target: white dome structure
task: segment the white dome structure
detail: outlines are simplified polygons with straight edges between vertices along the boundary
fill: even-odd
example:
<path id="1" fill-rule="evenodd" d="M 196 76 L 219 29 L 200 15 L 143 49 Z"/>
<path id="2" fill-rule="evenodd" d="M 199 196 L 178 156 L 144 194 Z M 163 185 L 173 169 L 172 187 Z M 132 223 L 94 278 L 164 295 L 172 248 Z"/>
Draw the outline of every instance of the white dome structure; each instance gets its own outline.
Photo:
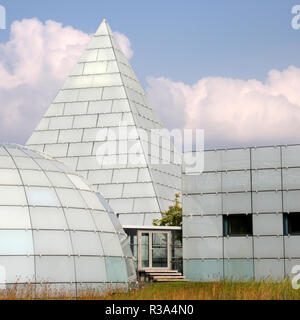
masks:
<path id="1" fill-rule="evenodd" d="M 71 171 L 63 164 L 40 153 L 18 146 L 0 144 L 0 285 L 21 284 L 43 285 L 52 286 L 56 289 L 63 289 L 75 291 L 91 288 L 102 289 L 114 287 L 125 287 L 136 280 L 136 273 L 133 259 L 126 235 L 117 218 L 108 204 L 100 194 L 92 190 L 84 180 L 75 173 Z"/>

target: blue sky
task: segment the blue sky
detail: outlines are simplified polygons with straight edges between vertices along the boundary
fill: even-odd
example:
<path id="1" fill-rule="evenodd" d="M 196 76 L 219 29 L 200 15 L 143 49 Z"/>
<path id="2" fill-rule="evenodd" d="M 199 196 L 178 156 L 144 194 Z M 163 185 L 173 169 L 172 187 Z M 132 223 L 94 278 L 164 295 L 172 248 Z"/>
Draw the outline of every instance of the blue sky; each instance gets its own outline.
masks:
<path id="1" fill-rule="evenodd" d="M 185 1 L 173 0 L 158 1 L 132 0 L 128 1 L 120 0 L 87 0 L 83 1 L 65 0 L 42 1 L 38 0 L 2 0 L 0 3 L 6 7 L 8 24 L 15 20 L 36 17 L 42 21 L 51 19 L 84 31 L 93 34 L 103 18 L 107 18 L 112 28 L 126 34 L 131 40 L 135 55 L 131 62 L 142 81 L 147 76 L 168 76 L 174 80 L 192 84 L 200 78 L 208 76 L 221 76 L 245 79 L 254 78 L 263 80 L 270 69 L 274 68 L 283 69 L 290 65 L 299 66 L 300 33 L 291 28 L 291 7 L 298 2 L 289 0 L 253 0 L 249 1 L 231 0 L 189 0 Z M 9 30 L 0 32 L 0 41 L 6 40 L 9 35 Z"/>
<path id="2" fill-rule="evenodd" d="M 249 1 L 233 0 L 154 0 L 150 1 L 140 0 L 87 0 L 83 1 L 59 0 L 46 1 L 30 0 L 0 0 L 0 5 L 5 6 L 7 14 L 7 30 L 0 30 L 0 117 L 0 141 L 24 143 L 47 109 L 71 68 L 85 47 L 88 36 L 94 33 L 103 19 L 107 19 L 113 31 L 117 31 L 129 38 L 134 54 L 130 61 L 166 128 L 182 128 L 205 129 L 205 148 L 231 147 L 276 144 L 300 143 L 300 30 L 294 30 L 291 26 L 293 5 L 300 4 L 300 0 L 253 0 Z M 62 26 L 53 23 L 47 24 L 47 20 L 61 22 Z"/>

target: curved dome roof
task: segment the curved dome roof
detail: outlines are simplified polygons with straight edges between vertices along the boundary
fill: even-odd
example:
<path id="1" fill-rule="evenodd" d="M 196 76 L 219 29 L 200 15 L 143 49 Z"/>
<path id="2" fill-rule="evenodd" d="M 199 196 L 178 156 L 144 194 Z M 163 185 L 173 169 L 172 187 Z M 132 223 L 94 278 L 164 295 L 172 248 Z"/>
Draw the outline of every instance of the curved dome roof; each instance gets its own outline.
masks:
<path id="1" fill-rule="evenodd" d="M 106 284 L 119 286 L 136 280 L 135 268 L 127 237 L 116 216 L 108 204 L 101 195 L 92 190 L 84 180 L 61 163 L 41 154 L 19 146 L 5 145 L 0 145 L 0 283 L 12 284 L 19 283 L 53 284 L 56 289 L 62 288 L 78 290 L 89 287 L 102 289 Z"/>

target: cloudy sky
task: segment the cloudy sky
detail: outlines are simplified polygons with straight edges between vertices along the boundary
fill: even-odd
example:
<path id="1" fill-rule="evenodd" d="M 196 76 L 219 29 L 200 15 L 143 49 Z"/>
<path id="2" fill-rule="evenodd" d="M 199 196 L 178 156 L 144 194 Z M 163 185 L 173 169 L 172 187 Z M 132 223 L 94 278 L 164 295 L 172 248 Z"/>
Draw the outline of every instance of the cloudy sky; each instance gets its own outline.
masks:
<path id="1" fill-rule="evenodd" d="M 250 1 L 230 0 L 190 0 L 185 2 L 177 0 L 152 1 L 94 0 L 77 1 L 65 0 L 40 1 L 36 0 L 0 0 L 0 5 L 6 6 L 7 30 L 0 30 L 0 141 L 24 143 L 55 96 L 68 73 L 82 52 L 103 18 L 107 18 L 119 41 L 166 127 L 171 128 L 204 128 L 206 148 L 228 147 L 275 144 L 300 143 L 300 30 L 291 28 L 292 8 L 298 2 L 287 0 L 254 0 Z"/>

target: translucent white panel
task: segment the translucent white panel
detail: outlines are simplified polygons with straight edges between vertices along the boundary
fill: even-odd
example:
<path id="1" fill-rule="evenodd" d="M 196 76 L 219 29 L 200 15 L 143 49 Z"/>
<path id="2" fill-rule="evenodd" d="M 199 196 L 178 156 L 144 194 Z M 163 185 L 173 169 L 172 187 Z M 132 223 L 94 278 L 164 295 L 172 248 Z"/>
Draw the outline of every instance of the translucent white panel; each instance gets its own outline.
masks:
<path id="1" fill-rule="evenodd" d="M 65 104 L 64 115 L 76 115 L 85 114 L 87 113 L 88 103 L 89 102 L 74 102 L 72 103 L 67 103 Z"/>
<path id="2" fill-rule="evenodd" d="M 40 170 L 39 166 L 38 165 L 33 159 L 29 158 L 19 157 L 15 157 L 17 158 L 14 158 L 16 165 L 19 169 L 33 169 Z"/>
<path id="3" fill-rule="evenodd" d="M 80 196 L 78 191 L 69 189 L 57 189 L 57 192 L 61 202 L 64 207 L 82 208 L 86 208 L 87 205 L 86 204 L 82 199 Z"/>
<path id="4" fill-rule="evenodd" d="M 28 283 L 28 282 L 32 283 L 34 280 L 34 270 L 35 272 L 34 265 L 34 257 L 23 257 L 5 256 L 1 256 L 0 259 L 0 266 L 4 267 L 6 272 L 6 283 L 13 283 L 11 284 L 20 283 Z"/>
<path id="5" fill-rule="evenodd" d="M 80 232 L 71 232 L 71 237 L 75 255 L 88 256 L 98 256 L 103 255 L 103 252 L 99 237 L 97 233 L 98 232 L 82 232 L 78 231 Z"/>
<path id="6" fill-rule="evenodd" d="M 102 245 L 104 250 L 104 254 L 107 256 L 123 256 L 123 252 L 120 244 L 119 239 L 117 234 L 107 233 L 99 233 L 101 240 Z"/>
<path id="7" fill-rule="evenodd" d="M 55 131 L 53 130 L 51 131 L 40 131 L 34 132 L 28 141 L 28 144 L 32 145 L 50 143 L 56 143 L 57 141 L 59 131 Z"/>
<path id="8" fill-rule="evenodd" d="M 112 46 L 111 41 L 109 36 L 96 36 L 98 37 L 93 37 L 91 41 L 88 46 L 88 49 L 101 48 L 113 47 Z"/>
<path id="9" fill-rule="evenodd" d="M 272 259 L 263 259 L 259 260 L 255 260 L 254 264 L 255 272 L 255 278 L 258 280 L 271 280 L 276 281 L 283 280 L 284 276 L 284 260 Z"/>
<path id="10" fill-rule="evenodd" d="M 135 214 L 129 213 L 131 214 L 120 214 L 119 219 L 122 225 L 152 225 L 153 221 L 154 218 L 158 218 L 157 217 L 153 217 L 153 215 L 147 215 L 150 217 L 149 220 L 148 219 L 146 224 L 146 215 L 144 214 Z"/>
<path id="11" fill-rule="evenodd" d="M 270 236 L 268 237 L 254 237 L 254 257 L 257 258 L 283 258 L 284 256 L 283 243 L 283 237 L 274 237 Z"/>
<path id="12" fill-rule="evenodd" d="M 106 141 L 107 139 L 107 135 L 108 129 L 106 128 L 96 128 L 92 129 L 88 129 L 84 130 L 83 141 L 93 141 L 91 142 L 100 141 Z"/>
<path id="13" fill-rule="evenodd" d="M 270 170 L 261 170 L 253 171 L 252 173 L 253 189 L 254 191 L 267 190 L 281 190 L 281 171 L 280 169 L 276 170 L 268 169 Z"/>
<path id="14" fill-rule="evenodd" d="M 151 183 L 137 184 L 133 184 L 128 184 L 124 185 L 123 197 L 150 197 L 155 195 L 153 186 Z"/>
<path id="15" fill-rule="evenodd" d="M 281 192 L 259 192 L 257 193 L 253 193 L 253 212 L 256 213 L 261 213 L 265 212 L 269 213 L 278 212 L 282 212 L 282 196 Z"/>
<path id="16" fill-rule="evenodd" d="M 5 230 L 0 230 L 0 255 L 26 255 L 31 254 L 31 256 L 34 252 L 33 247 L 32 231 L 23 231 L 9 230 L 11 231 Z"/>
<path id="17" fill-rule="evenodd" d="M 32 227 L 39 230 L 42 229 L 49 229 L 64 230 L 68 229 L 68 225 L 67 225 L 63 210 L 60 208 L 50 208 L 44 207 L 42 208 L 31 208 L 30 211 L 32 223 Z"/>
<path id="18" fill-rule="evenodd" d="M 19 174 L 17 170 L 7 169 L 0 169 L 0 184 L 3 185 L 20 185 L 22 184 L 21 181 Z"/>
<path id="19" fill-rule="evenodd" d="M 128 100 L 114 100 L 113 103 L 112 112 L 130 112 L 131 110 L 130 111 L 130 106 Z"/>
<path id="20" fill-rule="evenodd" d="M 224 194 L 223 197 L 223 213 L 225 214 L 230 213 L 228 214 L 243 213 L 251 213 L 251 193 L 249 192 L 247 193 L 242 193 Z"/>
<path id="21" fill-rule="evenodd" d="M 222 216 L 207 216 L 203 217 L 197 216 L 186 216 L 188 217 L 184 217 L 183 222 L 184 227 L 183 232 L 184 236 L 191 237 L 196 237 L 217 236 L 221 237 L 223 234 L 223 227 Z"/>
<path id="22" fill-rule="evenodd" d="M 133 206 L 134 200 L 132 199 L 111 199 L 109 202 L 111 206 L 114 210 L 119 213 L 128 213 L 133 212 Z"/>
<path id="23" fill-rule="evenodd" d="M 65 165 L 67 165 L 69 169 L 75 171 L 77 169 L 78 157 L 69 157 L 67 158 L 57 158 L 57 160 L 62 161 L 63 161 Z"/>
<path id="24" fill-rule="evenodd" d="M 55 104 L 51 104 L 45 115 L 45 116 L 49 117 L 58 116 L 62 116 L 63 114 L 64 107 L 64 103 L 57 103 Z"/>
<path id="25" fill-rule="evenodd" d="M 108 100 L 106 101 L 91 101 L 89 104 L 88 113 L 91 114 L 103 114 L 110 113 L 112 108 L 112 104 L 113 102 L 112 100 Z"/>
<path id="26" fill-rule="evenodd" d="M 124 183 L 137 182 L 138 170 L 139 169 L 124 169 L 120 170 L 114 170 L 113 179 L 112 183 Z"/>
<path id="27" fill-rule="evenodd" d="M 60 257 L 36 257 L 36 282 L 51 282 L 53 283 L 58 282 L 67 282 L 65 283 L 75 282 L 74 260 L 73 257 Z"/>
<path id="28" fill-rule="evenodd" d="M 0 205 L 16 205 L 14 206 L 23 205 L 27 205 L 24 189 L 23 187 L 7 186 L 0 186 Z"/>
<path id="29" fill-rule="evenodd" d="M 62 171 L 58 169 L 57 162 L 56 162 L 51 159 L 37 159 L 35 160 L 42 170 L 47 171 Z"/>
<path id="30" fill-rule="evenodd" d="M 87 89 L 82 89 L 78 90 L 79 92 L 78 101 L 86 101 L 101 100 L 101 98 L 103 90 L 102 88 L 85 88 Z"/>
<path id="31" fill-rule="evenodd" d="M 109 48 L 105 48 L 107 49 L 99 49 L 98 54 L 98 61 L 114 60 L 115 58 L 114 52 L 113 49 Z"/>
<path id="32" fill-rule="evenodd" d="M 109 184 L 105 185 L 102 185 L 101 188 L 101 192 L 104 197 L 108 199 L 120 198 L 122 197 L 123 185 L 121 184 Z"/>
<path id="33" fill-rule="evenodd" d="M 97 282 L 106 282 L 107 280 L 107 270 L 106 270 L 104 258 L 96 257 L 75 257 L 75 261 L 76 275 L 77 282 L 92 282 L 90 283 Z"/>
<path id="34" fill-rule="evenodd" d="M 222 197 L 219 193 L 219 195 L 212 194 L 202 195 L 197 195 L 185 196 L 183 202 L 184 200 L 183 211 L 184 209 L 184 214 L 188 215 L 189 214 L 205 214 L 207 215 L 222 214 Z"/>
<path id="35" fill-rule="evenodd" d="M 151 181 L 151 177 L 148 169 L 139 169 L 138 178 L 138 182 L 149 182 Z"/>
<path id="36" fill-rule="evenodd" d="M 256 235 L 283 235 L 283 218 L 282 214 L 262 214 L 256 215 L 257 214 L 253 215 L 253 234 Z"/>
<path id="37" fill-rule="evenodd" d="M 9 156 L 9 154 L 5 149 L 4 147 L 0 147 L 0 156 L 4 156 L 2 155 L 6 156 Z"/>
<path id="38" fill-rule="evenodd" d="M 126 97 L 125 89 L 122 87 L 106 87 L 105 89 L 104 87 L 103 95 L 102 99 L 104 100 L 119 99 L 125 99 Z"/>
<path id="39" fill-rule="evenodd" d="M 189 261 L 184 261 L 183 268 L 184 266 L 184 275 L 188 280 L 193 281 L 202 281 L 207 282 L 218 281 L 222 280 L 223 276 L 223 269 L 224 269 L 223 265 L 223 261 L 219 260 L 187 260 Z"/>
<path id="40" fill-rule="evenodd" d="M 106 61 L 100 61 L 96 62 L 86 63 L 84 66 L 84 70 L 83 74 L 97 74 L 106 73 L 108 62 Z"/>
<path id="41" fill-rule="evenodd" d="M 73 188 L 73 184 L 71 182 L 68 178 L 66 174 L 58 172 L 47 172 L 47 176 L 53 186 L 57 187 L 72 188 Z"/>
<path id="42" fill-rule="evenodd" d="M 229 260 L 224 260 L 224 277 L 230 281 L 234 281 L 245 282 L 252 280 L 253 280 L 254 274 L 254 266 L 253 259 L 227 259 Z"/>
<path id="43" fill-rule="evenodd" d="M 237 171 L 235 172 L 223 172 L 222 175 L 222 191 L 225 192 L 231 192 L 246 191 L 250 191 L 251 187 L 250 178 L 250 171 L 245 172 Z"/>
<path id="44" fill-rule="evenodd" d="M 286 258 L 300 258 L 300 250 L 299 241 L 300 237 L 298 236 L 291 236 L 287 237 L 284 237 L 285 247 L 285 254 Z"/>
<path id="45" fill-rule="evenodd" d="M 107 212 L 93 211 L 92 210 L 92 214 L 97 227 L 97 230 L 105 232 L 115 232 L 114 226 L 113 225 Z"/>
<path id="46" fill-rule="evenodd" d="M 93 231 L 97 230 L 97 228 L 92 217 L 92 216 L 89 211 L 84 210 L 80 209 L 65 209 L 65 212 L 69 226 L 71 230 L 82 230 Z"/>
<path id="47" fill-rule="evenodd" d="M 47 154 L 51 155 L 51 157 L 64 157 L 67 155 L 68 145 L 69 144 L 56 144 L 52 145 L 46 145 L 44 151 Z"/>
<path id="48" fill-rule="evenodd" d="M 36 206 L 59 206 L 60 204 L 55 193 L 54 189 L 42 187 L 27 187 L 25 188 L 28 200 L 29 205 Z"/>
<path id="49" fill-rule="evenodd" d="M 113 114 L 103 114 L 99 116 L 98 126 L 104 127 L 119 126 L 122 120 L 122 114 L 120 113 L 115 113 Z"/>
<path id="50" fill-rule="evenodd" d="M 294 189 L 300 189 L 300 168 L 290 168 L 288 169 L 282 169 L 283 181 L 283 189 L 289 189 L 287 190 Z"/>
<path id="51" fill-rule="evenodd" d="M 38 255 L 67 255 L 72 254 L 72 249 L 69 232 L 65 231 L 33 231 L 35 252 Z"/>
<path id="52" fill-rule="evenodd" d="M 98 50 L 96 49 L 94 50 L 88 50 L 84 52 L 79 61 L 80 62 L 86 62 L 95 61 L 97 60 Z"/>
<path id="53" fill-rule="evenodd" d="M 72 128 L 73 118 L 74 117 L 68 116 L 64 117 L 59 117 L 51 118 L 49 126 L 49 129 L 55 130 L 56 129 L 65 129 Z"/>
<path id="54" fill-rule="evenodd" d="M 68 156 L 83 156 L 90 155 L 92 154 L 93 144 L 94 143 L 71 143 L 69 147 Z"/>
<path id="55" fill-rule="evenodd" d="M 220 151 L 208 151 L 204 153 L 204 171 L 214 171 L 221 170 L 222 166 L 222 152 Z"/>
<path id="56" fill-rule="evenodd" d="M 156 212 L 158 213 L 146 214 L 144 216 L 144 225 L 149 226 L 149 225 L 153 225 L 153 220 L 156 219 L 161 219 L 161 215 L 160 212 Z M 140 225 L 137 223 L 133 224 L 136 225 Z"/>
<path id="57" fill-rule="evenodd" d="M 101 168 L 99 167 L 101 167 L 96 158 L 97 157 L 92 156 L 90 157 L 80 157 L 78 161 L 77 171 L 84 170 L 96 170 Z"/>
<path id="58" fill-rule="evenodd" d="M 282 147 L 282 166 L 285 167 L 299 167 L 300 165 L 300 146 L 298 145 L 296 146 L 292 146 Z"/>
<path id="59" fill-rule="evenodd" d="M 112 178 L 113 170 L 99 170 L 95 171 L 90 171 L 88 177 L 89 182 L 92 184 L 102 184 L 110 183 L 112 182 Z"/>
<path id="60" fill-rule="evenodd" d="M 75 116 L 73 127 L 76 128 L 87 128 L 96 127 L 97 120 L 97 116 L 95 115 L 83 115 L 81 116 Z"/>
<path id="61" fill-rule="evenodd" d="M 12 161 L 11 157 L 5 156 L 0 156 L 0 168 L 4 168 L 2 169 L 9 168 L 14 168 L 16 167 L 13 160 Z"/>
<path id="62" fill-rule="evenodd" d="M 116 73 L 115 74 L 111 74 L 95 75 L 94 77 L 92 86 L 94 87 L 117 86 L 123 85 L 122 84 L 122 82 L 120 74 Z"/>
<path id="63" fill-rule="evenodd" d="M 224 238 L 224 257 L 225 259 L 230 258 L 253 258 L 253 242 L 252 237 L 248 238 L 249 237 L 231 237 L 227 238 Z"/>
<path id="64" fill-rule="evenodd" d="M 127 269 L 125 262 L 125 259 L 119 258 L 108 258 L 104 261 L 106 261 L 107 277 L 107 280 L 113 282 L 126 282 L 128 278 Z"/>
<path id="65" fill-rule="evenodd" d="M 235 170 L 246 169 L 250 169 L 250 149 L 239 149 L 237 150 L 226 150 L 222 151 L 222 168 L 225 170 Z"/>
<path id="66" fill-rule="evenodd" d="M 189 193 L 211 192 L 212 193 L 217 192 L 221 192 L 221 173 L 203 173 L 199 175 L 189 175 L 185 176 L 184 181 L 184 192 Z"/>
<path id="67" fill-rule="evenodd" d="M 96 194 L 92 192 L 82 191 L 81 190 L 81 195 L 87 204 L 87 205 L 90 209 L 97 210 L 102 210 L 104 211 L 105 209 L 99 200 Z"/>
<path id="68" fill-rule="evenodd" d="M 160 212 L 160 210 L 157 199 L 155 198 L 142 198 L 138 199 L 135 199 L 134 201 L 134 205 L 133 212 L 136 213 L 145 213 L 156 212 Z M 131 211 L 127 211 L 128 213 Z"/>
<path id="69" fill-rule="evenodd" d="M 286 212 L 290 212 L 294 211 L 299 212 L 300 210 L 300 191 L 289 191 L 287 192 L 283 192 L 283 211 Z"/>
<path id="70" fill-rule="evenodd" d="M 58 142 L 60 143 L 69 142 L 81 142 L 82 137 L 83 133 L 83 130 L 81 129 L 75 129 L 73 130 L 61 130 L 59 136 Z"/>
<path id="71" fill-rule="evenodd" d="M 66 176 L 70 179 L 77 189 L 82 190 L 91 191 L 91 188 L 84 182 L 82 178 L 74 174 L 69 174 Z"/>
<path id="72" fill-rule="evenodd" d="M 43 172 L 35 170 L 20 170 L 20 172 L 24 185 L 33 186 L 47 186 L 49 187 L 51 185 L 47 177 Z"/>
<path id="73" fill-rule="evenodd" d="M 253 169 L 264 168 L 280 168 L 281 166 L 281 154 L 280 147 L 268 147 L 266 148 L 255 148 L 251 149 L 252 161 L 252 167 Z"/>
<path id="74" fill-rule="evenodd" d="M 1 206 L 0 209 L 0 229 L 30 229 L 31 227 L 29 212 L 27 207 L 7 207 Z"/>
<path id="75" fill-rule="evenodd" d="M 222 238 L 188 238 L 190 239 L 184 239 L 183 241 L 184 249 L 183 251 L 185 260 L 186 259 L 197 259 L 215 258 L 219 259 L 223 258 L 223 242 Z"/>

